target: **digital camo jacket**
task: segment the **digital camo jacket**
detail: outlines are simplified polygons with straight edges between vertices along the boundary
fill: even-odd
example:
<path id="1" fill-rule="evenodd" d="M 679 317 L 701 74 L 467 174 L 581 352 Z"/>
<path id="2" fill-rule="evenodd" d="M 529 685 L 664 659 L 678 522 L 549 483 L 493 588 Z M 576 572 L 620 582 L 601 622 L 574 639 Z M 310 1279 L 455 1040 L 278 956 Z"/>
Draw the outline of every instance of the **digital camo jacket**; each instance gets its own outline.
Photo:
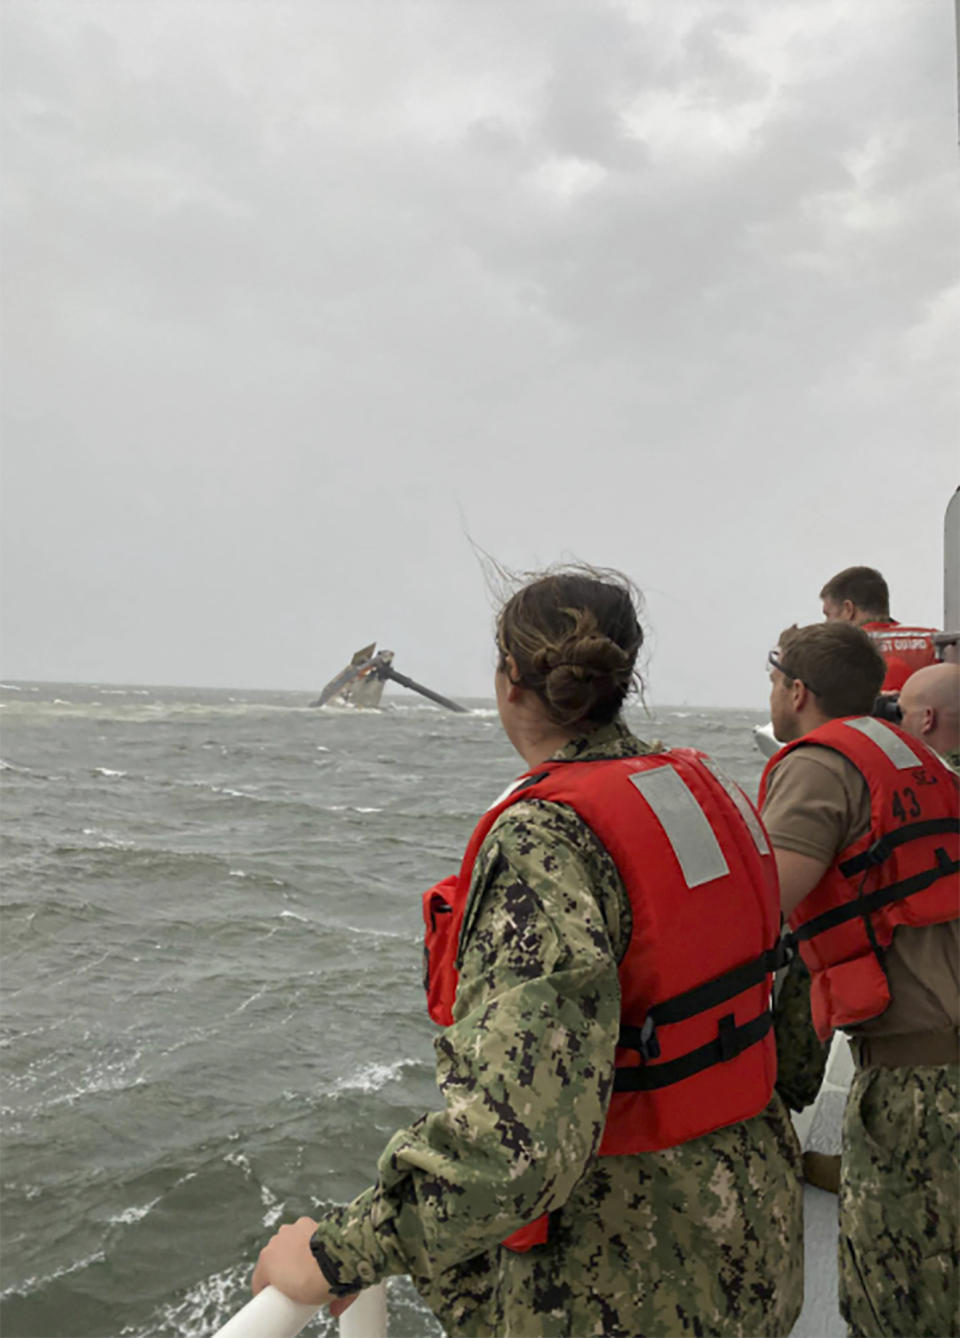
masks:
<path id="1" fill-rule="evenodd" d="M 616 867 L 590 831 L 569 808 L 519 800 L 492 827 L 477 859 L 461 942 L 461 973 L 453 1024 L 437 1038 L 437 1080 L 446 1106 L 394 1135 L 379 1159 L 377 1184 L 321 1221 L 315 1239 L 335 1293 L 346 1294 L 392 1274 L 407 1273 L 449 1334 L 536 1338 L 540 1335 L 787 1335 L 802 1305 L 802 1230 L 799 1150 L 779 1097 L 758 1117 L 662 1152 L 600 1158 L 596 1156 L 611 1088 L 620 1009 L 617 966 L 631 932 L 631 910 Z M 592 760 L 651 751 L 616 723 L 568 745 L 556 756 Z M 498 1242 L 546 1210 L 552 1214 L 549 1242 L 520 1255 Z"/>

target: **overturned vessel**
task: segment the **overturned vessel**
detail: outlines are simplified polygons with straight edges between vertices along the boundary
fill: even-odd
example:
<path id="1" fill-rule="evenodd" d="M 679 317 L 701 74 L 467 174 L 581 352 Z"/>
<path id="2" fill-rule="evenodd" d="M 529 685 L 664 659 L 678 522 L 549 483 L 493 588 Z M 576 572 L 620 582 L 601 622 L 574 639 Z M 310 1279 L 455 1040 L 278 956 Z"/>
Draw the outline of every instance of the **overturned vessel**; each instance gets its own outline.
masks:
<path id="1" fill-rule="evenodd" d="M 311 706 L 319 707 L 335 701 L 361 708 L 371 709 L 379 706 L 385 682 L 392 681 L 429 699 L 449 710 L 460 713 L 467 712 L 465 707 L 420 684 L 393 668 L 394 653 L 389 650 L 376 651 L 376 641 L 356 651 L 349 664 L 326 685 Z"/>

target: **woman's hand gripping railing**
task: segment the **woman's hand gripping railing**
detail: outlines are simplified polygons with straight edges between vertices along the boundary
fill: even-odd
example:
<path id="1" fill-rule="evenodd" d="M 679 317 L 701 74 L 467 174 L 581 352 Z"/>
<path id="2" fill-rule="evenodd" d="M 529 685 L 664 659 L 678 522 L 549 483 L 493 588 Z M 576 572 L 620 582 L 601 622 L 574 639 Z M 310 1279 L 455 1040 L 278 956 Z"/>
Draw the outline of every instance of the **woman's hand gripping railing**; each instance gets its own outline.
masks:
<path id="1" fill-rule="evenodd" d="M 213 1338 L 295 1338 L 318 1313 L 318 1308 L 293 1301 L 273 1286 L 267 1286 L 224 1325 Z M 387 1311 L 385 1285 L 379 1284 L 362 1291 L 341 1316 L 339 1322 L 339 1338 L 387 1338 Z"/>

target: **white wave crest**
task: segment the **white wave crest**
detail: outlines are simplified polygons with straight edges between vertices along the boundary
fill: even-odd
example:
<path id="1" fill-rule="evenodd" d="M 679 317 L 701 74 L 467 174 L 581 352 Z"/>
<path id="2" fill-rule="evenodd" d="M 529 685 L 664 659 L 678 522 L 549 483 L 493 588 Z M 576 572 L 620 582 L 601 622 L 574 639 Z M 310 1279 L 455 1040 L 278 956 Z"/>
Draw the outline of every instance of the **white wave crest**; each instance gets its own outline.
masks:
<path id="1" fill-rule="evenodd" d="M 248 792 L 240 791 L 229 787 L 216 785 L 210 785 L 209 788 L 212 792 L 230 797 L 242 798 L 257 802 L 270 802 L 259 795 Z M 205 783 L 194 783 L 202 785 Z"/>
<path id="2" fill-rule="evenodd" d="M 358 719 L 375 717 L 384 714 L 381 707 L 366 707 L 360 708 L 349 702 L 336 702 L 332 701 L 319 708 L 307 708 L 311 709 L 318 709 L 326 713 L 337 715 L 355 715 Z"/>
<path id="3" fill-rule="evenodd" d="M 341 923 L 337 927 L 356 934 L 381 939 L 405 939 L 405 935 L 395 931 L 354 925 L 349 923 Z"/>
<path id="4" fill-rule="evenodd" d="M 388 1064 L 378 1063 L 371 1063 L 337 1080 L 329 1093 L 335 1098 L 346 1092 L 357 1092 L 372 1093 L 380 1090 L 389 1083 L 397 1080 L 405 1069 L 416 1066 L 418 1061 L 411 1059 L 400 1059 Z"/>
<path id="5" fill-rule="evenodd" d="M 83 835 L 97 838 L 96 843 L 97 848 L 106 849 L 131 849 L 135 847 L 135 842 L 121 838 L 112 833 L 93 827 L 82 829 Z"/>
<path id="6" fill-rule="evenodd" d="M 164 1304 L 141 1328 L 125 1327 L 122 1331 L 122 1338 L 155 1338 L 158 1333 L 175 1334 L 180 1338 L 207 1338 L 221 1327 L 233 1312 L 239 1309 L 249 1298 L 250 1261 L 244 1260 L 193 1284 L 179 1300 Z"/>
<path id="7" fill-rule="evenodd" d="M 262 1225 L 269 1229 L 276 1225 L 283 1213 L 284 1202 L 278 1199 L 266 1185 L 261 1185 L 261 1202 L 265 1209 L 262 1219 Z"/>
<path id="8" fill-rule="evenodd" d="M 46 1107 L 73 1106 L 78 1100 L 103 1093 L 124 1091 L 144 1084 L 145 1080 L 142 1072 L 137 1072 L 143 1053 L 142 1049 L 136 1049 L 132 1055 L 115 1060 L 99 1060 L 88 1065 L 81 1077 L 77 1087 L 44 1103 Z"/>
<path id="9" fill-rule="evenodd" d="M 93 1253 L 48 1274 L 31 1276 L 21 1282 L 10 1285 L 0 1293 L 0 1299 L 4 1299 L 9 1296 L 27 1296 L 32 1293 L 40 1290 L 52 1281 L 79 1271 L 93 1264 L 101 1262 L 105 1259 L 105 1254 L 101 1249 Z"/>
<path id="10" fill-rule="evenodd" d="M 160 1196 L 142 1205 L 129 1207 L 108 1219 L 109 1223 L 123 1225 L 134 1224 L 144 1218 L 156 1204 L 160 1202 Z"/>
<path id="11" fill-rule="evenodd" d="M 109 778 L 121 778 L 126 776 L 128 772 L 121 770 L 116 770 L 104 767 L 94 767 L 91 774 L 98 775 Z"/>
<path id="12" fill-rule="evenodd" d="M 249 1006 L 261 998 L 266 994 L 266 986 L 262 986 L 259 990 L 245 999 L 229 1016 L 241 1013 Z"/>

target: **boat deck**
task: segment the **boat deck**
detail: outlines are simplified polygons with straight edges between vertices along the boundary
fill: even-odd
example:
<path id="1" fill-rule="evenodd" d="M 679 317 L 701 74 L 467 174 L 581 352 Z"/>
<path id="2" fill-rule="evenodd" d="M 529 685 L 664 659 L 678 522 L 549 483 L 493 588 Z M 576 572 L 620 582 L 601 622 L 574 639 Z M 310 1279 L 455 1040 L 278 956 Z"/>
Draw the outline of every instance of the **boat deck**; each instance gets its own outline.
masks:
<path id="1" fill-rule="evenodd" d="M 846 1326 L 840 1315 L 837 1302 L 837 1196 L 806 1184 L 804 1191 L 805 1243 L 805 1305 L 790 1338 L 846 1338 Z"/>

